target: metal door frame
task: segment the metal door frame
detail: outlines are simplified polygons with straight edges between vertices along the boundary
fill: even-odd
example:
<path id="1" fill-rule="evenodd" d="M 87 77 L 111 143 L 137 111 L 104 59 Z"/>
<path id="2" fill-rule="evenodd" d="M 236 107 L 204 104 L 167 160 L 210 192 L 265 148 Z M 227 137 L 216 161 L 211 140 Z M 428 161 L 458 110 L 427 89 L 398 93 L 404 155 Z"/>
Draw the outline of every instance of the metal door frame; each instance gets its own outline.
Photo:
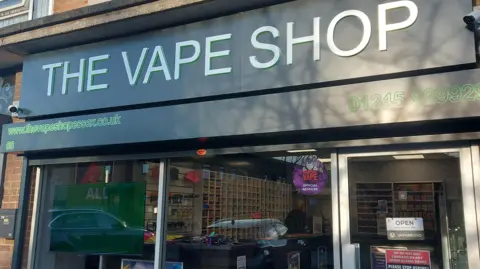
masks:
<path id="1" fill-rule="evenodd" d="M 166 229 L 167 225 L 166 220 L 168 207 L 167 202 L 168 187 L 167 174 L 167 167 L 168 161 L 161 159 L 159 163 L 158 193 L 157 214 L 157 221 L 155 247 L 154 269 L 165 268 L 166 256 Z"/>
<path id="2" fill-rule="evenodd" d="M 476 211 L 477 227 L 478 233 L 477 233 L 480 243 L 480 146 L 477 144 L 472 144 L 471 149 L 471 159 L 472 163 L 471 164 L 473 171 L 474 186 L 475 194 L 475 198 L 477 213 Z M 480 256 L 480 251 L 479 254 Z"/>
<path id="3" fill-rule="evenodd" d="M 350 227 L 350 210 L 348 168 L 348 159 L 354 157 L 372 157 L 377 156 L 421 154 L 458 152 L 459 156 L 462 192 L 463 211 L 466 234 L 478 236 L 466 236 L 468 264 L 470 269 L 480 268 L 479 236 L 480 230 L 477 224 L 477 220 L 480 216 L 477 214 L 476 203 L 480 204 L 479 200 L 475 198 L 475 191 L 474 187 L 480 188 L 480 182 L 474 185 L 474 165 L 472 165 L 472 150 L 470 145 L 466 146 L 462 146 L 431 149 L 402 150 L 402 148 L 397 146 L 391 151 L 369 151 L 368 148 L 339 150 L 338 159 L 338 191 L 339 203 L 338 207 L 340 227 L 339 231 L 341 254 L 342 268 L 347 269 L 357 268 L 356 264 L 357 254 L 354 246 L 351 242 Z M 472 218 L 472 213 L 477 216 Z M 480 175 L 480 171 L 476 173 Z"/>

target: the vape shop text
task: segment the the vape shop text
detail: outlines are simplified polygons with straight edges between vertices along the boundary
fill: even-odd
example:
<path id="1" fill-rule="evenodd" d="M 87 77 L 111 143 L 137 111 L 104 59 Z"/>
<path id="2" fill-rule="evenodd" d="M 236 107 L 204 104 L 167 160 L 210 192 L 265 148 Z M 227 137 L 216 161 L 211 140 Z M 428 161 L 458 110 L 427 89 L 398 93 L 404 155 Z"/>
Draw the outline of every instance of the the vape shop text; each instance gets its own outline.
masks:
<path id="1" fill-rule="evenodd" d="M 166 50 L 161 43 L 156 46 L 125 50 L 118 54 L 105 53 L 72 61 L 56 62 L 42 65 L 42 70 L 38 70 L 48 77 L 48 85 L 40 85 L 48 96 L 69 94 L 108 89 L 109 85 L 108 80 L 99 82 L 99 77 L 106 76 L 109 72 L 108 66 L 118 63 L 111 60 L 114 58 L 121 58 L 123 72 L 109 77 L 108 79 L 122 79 L 132 87 L 141 84 L 148 84 L 153 76 L 158 76 L 166 82 L 174 80 L 188 79 L 189 73 L 182 73 L 186 65 L 195 65 L 195 72 L 202 72 L 205 77 L 217 75 L 226 75 L 234 72 L 232 63 L 233 59 L 231 50 L 217 48 L 224 43 L 233 42 L 234 34 L 230 33 L 225 33 L 214 36 L 208 36 L 201 40 L 186 40 L 175 43 L 174 50 Z M 301 44 L 310 44 L 312 48 L 312 61 L 321 61 L 321 54 L 322 42 L 327 42 L 323 46 L 328 48 L 333 54 L 339 57 L 352 57 L 362 52 L 368 45 L 372 39 L 378 39 L 378 50 L 382 52 L 388 49 L 388 33 L 408 28 L 416 22 L 419 13 L 417 5 L 409 0 L 401 0 L 378 5 L 376 17 L 371 19 L 364 11 L 352 9 L 344 11 L 338 14 L 330 21 L 325 21 L 318 17 L 314 17 L 311 25 L 304 25 L 313 31 L 311 35 L 301 36 L 293 30 L 299 26 L 292 22 L 286 22 L 286 32 L 280 32 L 278 28 L 273 25 L 259 27 L 248 37 L 241 41 L 259 51 L 268 52 L 269 57 L 260 59 L 255 55 L 241 55 L 242 63 L 246 63 L 259 70 L 270 68 L 278 64 L 290 65 L 297 64 L 305 65 L 305 61 L 294 61 L 294 48 Z M 362 38 L 352 44 L 337 44 L 334 37 L 335 31 L 341 31 L 336 24 L 348 17 L 352 17 L 358 20 L 359 29 L 363 29 Z M 387 16 L 396 9 L 402 9 L 407 11 L 409 15 L 402 21 L 391 23 Z M 260 35 L 268 35 L 276 41 L 268 43 L 261 41 Z M 323 24 L 328 25 L 326 33 L 320 32 Z M 279 36 L 284 36 L 285 44 L 279 44 Z M 168 61 L 166 55 L 174 55 L 174 61 Z M 224 60 L 218 64 L 212 64 L 214 60 L 220 58 Z M 198 61 L 202 56 L 204 65 Z"/>

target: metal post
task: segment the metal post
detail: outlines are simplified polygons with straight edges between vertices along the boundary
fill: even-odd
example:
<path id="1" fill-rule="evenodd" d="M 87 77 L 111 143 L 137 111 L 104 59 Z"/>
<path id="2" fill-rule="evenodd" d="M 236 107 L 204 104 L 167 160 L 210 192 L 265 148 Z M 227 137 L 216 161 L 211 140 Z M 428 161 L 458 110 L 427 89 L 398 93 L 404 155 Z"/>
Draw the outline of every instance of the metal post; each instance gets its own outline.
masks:
<path id="1" fill-rule="evenodd" d="M 29 245 L 27 261 L 27 269 L 33 269 L 35 265 L 35 260 L 36 256 L 35 253 L 37 246 L 38 241 L 37 239 L 40 222 L 41 212 L 41 203 L 40 199 L 46 184 L 43 179 L 44 168 L 35 168 L 36 172 L 35 176 L 35 189 L 33 199 L 33 206 L 31 222 L 30 240 Z"/>
<path id="2" fill-rule="evenodd" d="M 105 183 L 109 183 L 110 172 L 110 168 L 111 167 L 107 166 L 105 168 Z M 99 269 L 104 269 L 105 267 L 105 262 L 104 257 L 105 256 L 101 255 L 99 257 Z"/>
<path id="3" fill-rule="evenodd" d="M 340 224 L 340 214 L 339 189 L 339 183 L 338 160 L 338 153 L 336 152 L 331 154 L 331 189 L 332 197 L 331 195 L 332 207 L 332 223 L 334 255 L 334 269 L 341 269 L 341 247 Z"/>
<path id="4" fill-rule="evenodd" d="M 25 240 L 25 233 L 27 225 L 27 219 L 29 207 L 31 180 L 30 170 L 28 164 L 28 158 L 24 156 L 21 177 L 21 181 L 17 213 L 15 223 L 14 240 L 14 245 L 11 269 L 21 269 L 22 263 L 23 248 Z"/>
<path id="5" fill-rule="evenodd" d="M 167 174 L 166 162 L 162 160 L 159 165 L 159 182 L 157 212 L 156 240 L 155 251 L 154 269 L 158 269 L 165 268 L 165 264 L 166 230 L 166 223 L 167 211 L 166 198 L 168 193 Z"/>
<path id="6" fill-rule="evenodd" d="M 5 171 L 6 166 L 7 154 L 5 153 L 0 153 L 0 208 L 2 205 L 4 189 L 4 185 Z"/>
<path id="7" fill-rule="evenodd" d="M 356 243 L 353 244 L 355 248 L 355 257 L 356 265 L 356 269 L 361 269 L 361 253 L 360 244 Z"/>

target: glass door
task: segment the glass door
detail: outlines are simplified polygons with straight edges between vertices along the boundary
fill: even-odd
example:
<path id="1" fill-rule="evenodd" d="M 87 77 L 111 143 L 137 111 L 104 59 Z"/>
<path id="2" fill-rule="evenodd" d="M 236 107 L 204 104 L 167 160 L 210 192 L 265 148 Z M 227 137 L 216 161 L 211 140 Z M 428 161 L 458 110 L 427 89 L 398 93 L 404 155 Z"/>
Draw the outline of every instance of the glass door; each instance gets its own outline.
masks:
<path id="1" fill-rule="evenodd" d="M 348 153 L 339 155 L 339 196 L 340 228 L 342 252 L 342 268 L 386 269 L 469 269 L 480 268 L 475 203 L 470 148 L 454 149 L 419 151 L 408 151 L 373 153 Z"/>

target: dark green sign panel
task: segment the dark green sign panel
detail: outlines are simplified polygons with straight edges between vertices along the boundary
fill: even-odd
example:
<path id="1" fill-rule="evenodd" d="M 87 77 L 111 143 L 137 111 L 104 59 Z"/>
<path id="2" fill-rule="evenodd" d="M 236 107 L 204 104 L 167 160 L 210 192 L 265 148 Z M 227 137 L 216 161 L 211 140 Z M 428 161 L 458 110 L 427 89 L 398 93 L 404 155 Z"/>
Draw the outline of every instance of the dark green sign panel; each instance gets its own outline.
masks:
<path id="1" fill-rule="evenodd" d="M 196 138 L 269 133 L 303 130 L 430 120 L 480 116 L 480 69 L 462 71 L 357 84 L 348 85 L 233 99 L 150 108 L 46 120 L 5 125 L 2 131 L 1 152 L 21 152 L 75 148 Z"/>
<path id="2" fill-rule="evenodd" d="M 115 183 L 68 185 L 59 185 L 55 187 L 54 204 L 52 212 L 52 219 L 49 225 L 51 232 L 50 251 L 71 252 L 93 254 L 142 254 L 143 246 L 145 203 L 145 182 L 138 183 Z"/>

